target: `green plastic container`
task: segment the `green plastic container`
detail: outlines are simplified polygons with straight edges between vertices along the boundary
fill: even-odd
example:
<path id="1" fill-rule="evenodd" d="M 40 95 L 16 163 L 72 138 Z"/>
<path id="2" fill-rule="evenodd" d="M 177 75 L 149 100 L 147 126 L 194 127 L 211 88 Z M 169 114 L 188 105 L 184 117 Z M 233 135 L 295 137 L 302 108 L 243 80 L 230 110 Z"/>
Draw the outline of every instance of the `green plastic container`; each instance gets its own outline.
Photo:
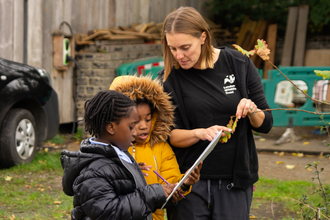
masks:
<path id="1" fill-rule="evenodd" d="M 277 86 L 279 88 L 278 84 L 283 81 L 287 81 L 285 77 L 277 70 L 270 70 L 268 73 L 268 79 L 262 79 L 262 81 L 267 101 L 271 109 L 285 108 L 289 110 L 278 110 L 272 111 L 274 121 L 273 122 L 273 126 L 284 127 L 289 126 L 289 118 L 292 118 L 293 126 L 323 126 L 324 124 L 319 117 L 322 115 L 317 115 L 305 112 L 292 110 L 291 112 L 290 108 L 295 109 L 308 111 L 312 112 L 316 112 L 316 103 L 297 90 L 292 86 L 293 92 L 293 99 L 297 102 L 293 101 L 294 107 L 290 106 L 282 105 L 278 102 L 275 102 L 275 97 L 281 90 L 279 89 L 276 91 Z M 315 92 L 313 88 L 316 81 L 323 80 L 322 77 L 318 76 L 314 73 L 314 70 L 330 70 L 330 66 L 317 66 L 313 67 L 295 66 L 291 66 L 289 67 L 281 67 L 279 68 L 285 76 L 286 75 L 291 81 L 294 80 L 295 84 L 299 84 L 299 88 L 303 89 L 311 98 Z M 320 105 L 318 102 L 318 109 L 322 112 L 330 113 L 330 106 L 325 104 Z M 329 122 L 330 120 L 330 115 L 324 115 L 323 117 L 324 121 Z"/>
<path id="2" fill-rule="evenodd" d="M 163 63 L 163 57 L 153 57 L 155 58 L 150 58 L 139 60 L 129 63 L 124 64 L 117 68 L 117 76 L 130 75 L 135 75 L 133 74 L 142 75 L 151 75 L 154 80 L 157 76 L 158 71 L 162 69 L 164 64 Z"/>

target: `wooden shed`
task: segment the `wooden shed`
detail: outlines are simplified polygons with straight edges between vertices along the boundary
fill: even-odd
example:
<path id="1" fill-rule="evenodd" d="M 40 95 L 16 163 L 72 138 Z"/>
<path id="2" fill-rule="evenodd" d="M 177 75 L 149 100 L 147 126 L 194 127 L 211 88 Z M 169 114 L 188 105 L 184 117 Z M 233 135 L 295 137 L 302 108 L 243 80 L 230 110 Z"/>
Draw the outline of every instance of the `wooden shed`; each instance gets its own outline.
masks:
<path id="1" fill-rule="evenodd" d="M 87 34 L 89 30 L 100 29 L 105 29 L 120 26 L 128 27 L 133 23 L 162 22 L 168 13 L 181 6 L 191 6 L 195 8 L 205 17 L 210 17 L 209 9 L 204 5 L 207 0 L 0 0 L 0 57 L 11 60 L 28 64 L 36 67 L 45 69 L 50 75 L 52 79 L 52 83 L 59 96 L 60 119 L 60 123 L 70 123 L 76 120 L 73 117 L 75 85 L 73 67 L 71 67 L 63 74 L 57 74 L 53 64 L 53 56 L 54 52 L 53 43 L 54 34 L 60 29 L 60 25 L 64 20 L 70 25 L 74 34 L 79 33 Z M 70 34 L 70 28 L 64 24 L 60 30 L 64 33 Z"/>

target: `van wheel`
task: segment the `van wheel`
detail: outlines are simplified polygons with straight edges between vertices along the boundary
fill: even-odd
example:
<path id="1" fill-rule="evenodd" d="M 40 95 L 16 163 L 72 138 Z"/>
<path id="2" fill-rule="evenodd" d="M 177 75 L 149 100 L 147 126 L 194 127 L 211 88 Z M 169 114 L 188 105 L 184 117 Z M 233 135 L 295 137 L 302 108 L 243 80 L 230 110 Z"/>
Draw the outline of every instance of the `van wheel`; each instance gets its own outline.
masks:
<path id="1" fill-rule="evenodd" d="M 9 167 L 14 166 L 18 164 L 29 163 L 34 159 L 37 147 L 36 123 L 34 117 L 30 112 L 25 109 L 21 109 L 17 108 L 10 111 L 4 120 L 2 128 L 0 132 L 1 136 L 0 141 L 0 162 L 3 167 Z"/>

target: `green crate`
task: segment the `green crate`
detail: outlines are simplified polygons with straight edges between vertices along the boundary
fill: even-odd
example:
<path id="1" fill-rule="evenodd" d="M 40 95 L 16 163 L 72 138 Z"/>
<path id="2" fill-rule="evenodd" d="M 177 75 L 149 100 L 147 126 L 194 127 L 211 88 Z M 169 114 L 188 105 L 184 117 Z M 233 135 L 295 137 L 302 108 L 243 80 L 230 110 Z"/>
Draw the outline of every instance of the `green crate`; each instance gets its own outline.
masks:
<path id="1" fill-rule="evenodd" d="M 117 76 L 130 75 L 138 74 L 139 75 L 145 75 L 150 74 L 155 78 L 157 77 L 157 73 L 156 71 L 161 69 L 163 67 L 161 66 L 152 66 L 153 63 L 156 63 L 163 62 L 163 57 L 155 57 L 151 58 L 148 58 L 139 60 L 129 63 L 124 64 L 117 68 Z M 150 68 L 151 69 L 146 69 L 139 72 L 138 66 L 139 67 L 143 66 L 146 65 L 151 65 Z"/>
<path id="2" fill-rule="evenodd" d="M 279 104 L 280 103 L 275 103 L 275 98 L 277 85 L 282 81 L 286 81 L 286 78 L 277 70 L 270 70 L 268 73 L 268 79 L 262 79 L 262 81 L 267 101 L 271 109 L 285 108 L 289 110 L 278 110 L 272 111 L 273 117 L 273 126 L 284 127 L 289 126 L 289 118 L 292 118 L 293 126 L 319 126 L 323 125 L 320 118 L 320 115 L 317 115 L 305 112 L 300 111 L 290 110 L 291 107 L 284 106 Z M 283 74 L 287 76 L 291 80 L 298 80 L 303 82 L 307 87 L 307 94 L 311 97 L 313 97 L 313 90 L 315 81 L 322 80 L 322 77 L 318 76 L 314 73 L 314 70 L 330 70 L 330 66 L 317 66 L 313 67 L 293 66 L 288 67 L 279 67 Z M 304 101 L 297 105 L 294 103 L 295 106 L 291 109 L 306 110 L 304 111 L 316 112 L 316 104 L 310 99 L 306 97 Z M 329 113 L 330 111 L 329 105 L 322 107 L 321 112 Z M 300 99 L 305 96 L 299 90 L 296 94 L 296 99 L 299 95 Z M 330 122 L 330 115 L 324 115 L 323 118 L 326 121 Z M 320 107 L 319 103 L 317 107 Z"/>

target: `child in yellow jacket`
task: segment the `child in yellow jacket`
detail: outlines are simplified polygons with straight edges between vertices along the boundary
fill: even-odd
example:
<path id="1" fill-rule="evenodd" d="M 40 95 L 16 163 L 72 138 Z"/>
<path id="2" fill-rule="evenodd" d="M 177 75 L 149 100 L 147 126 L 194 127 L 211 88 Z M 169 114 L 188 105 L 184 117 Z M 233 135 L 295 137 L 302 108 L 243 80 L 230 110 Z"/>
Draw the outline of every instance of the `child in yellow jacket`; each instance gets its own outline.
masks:
<path id="1" fill-rule="evenodd" d="M 164 92 L 160 84 L 157 80 L 153 80 L 149 77 L 125 76 L 121 76 L 116 78 L 111 84 L 110 89 L 116 90 L 124 94 L 136 102 L 139 115 L 139 121 L 136 125 L 135 128 L 137 132 L 134 145 L 128 149 L 130 153 L 139 164 L 144 173 L 145 178 L 148 184 L 158 183 L 165 184 L 163 180 L 158 177 L 153 171 L 153 170 L 157 171 L 160 175 L 170 183 L 178 183 L 184 174 L 181 174 L 175 155 L 171 147 L 166 141 L 170 134 L 170 127 L 173 126 L 174 108 L 169 100 L 169 96 Z M 183 191 L 183 195 L 187 195 L 191 189 L 191 185 L 197 182 L 199 178 L 200 165 L 184 183 L 183 187 L 181 187 Z M 153 219 L 160 220 L 164 220 L 164 211 L 157 210 L 157 211 L 153 213 Z"/>

